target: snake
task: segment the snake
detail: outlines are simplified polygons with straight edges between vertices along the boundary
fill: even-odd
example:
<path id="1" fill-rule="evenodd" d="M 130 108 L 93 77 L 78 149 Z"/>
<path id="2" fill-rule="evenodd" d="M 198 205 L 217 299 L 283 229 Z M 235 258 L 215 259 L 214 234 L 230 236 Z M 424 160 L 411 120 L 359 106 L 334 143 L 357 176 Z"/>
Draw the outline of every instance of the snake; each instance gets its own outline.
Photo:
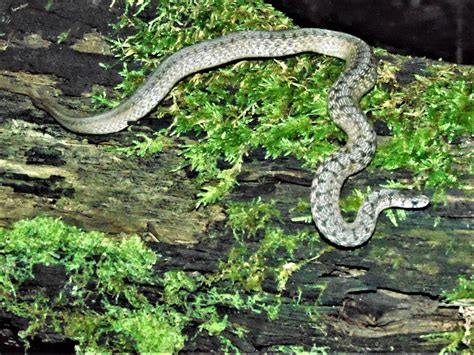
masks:
<path id="1" fill-rule="evenodd" d="M 418 195 L 409 190 L 383 189 L 373 191 L 364 199 L 352 223 L 343 218 L 339 204 L 342 187 L 348 178 L 366 168 L 373 158 L 376 150 L 376 134 L 372 125 L 359 105 L 360 98 L 374 87 L 377 77 L 376 63 L 370 46 L 359 38 L 346 33 L 316 28 L 300 28 L 296 29 L 274 31 L 252 30 L 234 32 L 180 49 L 162 61 L 137 90 L 119 105 L 111 110 L 86 117 L 78 117 L 36 88 L 25 89 L 22 93 L 30 96 L 34 105 L 50 114 L 66 129 L 83 134 L 108 134 L 120 131 L 146 115 L 157 106 L 179 81 L 191 74 L 239 60 L 248 59 L 284 57 L 309 52 L 340 58 L 346 62 L 345 69 L 329 90 L 327 106 L 330 117 L 348 136 L 344 146 L 318 164 L 311 185 L 310 199 L 311 213 L 317 229 L 329 242 L 341 247 L 359 247 L 368 241 L 374 233 L 379 215 L 384 209 L 395 207 L 409 209 L 426 207 L 430 199 L 424 195 Z"/>

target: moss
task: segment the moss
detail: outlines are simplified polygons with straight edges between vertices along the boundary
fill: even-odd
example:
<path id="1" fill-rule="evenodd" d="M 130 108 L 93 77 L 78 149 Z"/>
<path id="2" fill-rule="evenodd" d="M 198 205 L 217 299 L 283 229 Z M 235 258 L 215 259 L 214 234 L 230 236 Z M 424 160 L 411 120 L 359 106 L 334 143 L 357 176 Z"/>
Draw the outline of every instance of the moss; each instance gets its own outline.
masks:
<path id="1" fill-rule="evenodd" d="M 299 355 L 300 354 L 306 354 L 325 355 L 329 353 L 329 347 L 321 347 L 315 346 L 315 345 L 308 349 L 306 349 L 302 346 L 284 345 L 275 345 L 270 348 L 270 351 L 278 353 L 283 353 Z"/>
<path id="2" fill-rule="evenodd" d="M 182 348 L 187 337 L 183 333 L 183 328 L 198 319 L 201 324 L 198 331 L 206 331 L 210 334 L 218 334 L 227 328 L 234 329 L 217 311 L 217 306 L 225 305 L 242 309 L 258 308 L 259 298 L 245 300 L 237 293 L 227 293 L 221 288 L 197 290 L 205 281 L 212 286 L 213 280 L 198 276 L 191 278 L 182 272 L 166 272 L 160 277 L 152 270 L 157 256 L 135 236 L 122 239 L 113 239 L 99 232 L 86 232 L 66 225 L 57 219 L 37 218 L 30 221 L 18 221 L 12 230 L 0 229 L 0 299 L 3 310 L 28 320 L 28 327 L 19 334 L 26 342 L 38 332 L 48 329 L 76 341 L 79 352 L 152 352 L 175 352 Z M 35 265 L 62 266 L 65 271 L 64 280 L 58 280 L 58 293 L 52 296 L 46 288 L 32 289 L 31 294 L 25 294 L 24 285 L 35 277 L 34 269 Z M 149 302 L 138 285 L 163 288 L 162 298 L 155 303 Z"/>
<path id="3" fill-rule="evenodd" d="M 1 267 L 0 286 L 0 298 L 5 310 L 29 320 L 29 327 L 20 334 L 26 339 L 35 335 L 37 331 L 54 325 L 54 329 L 79 343 L 78 349 L 85 351 L 119 350 L 124 351 L 161 349 L 165 351 L 173 351 L 181 348 L 185 338 L 181 333 L 185 317 L 163 304 L 151 305 L 136 285 L 153 283 L 154 277 L 152 269 L 157 257 L 136 236 L 115 240 L 101 233 L 95 232 L 85 232 L 65 224 L 58 220 L 49 218 L 37 218 L 33 220 L 17 222 L 12 230 L 0 230 L 0 263 Z M 35 278 L 34 265 L 61 266 L 65 269 L 64 285 L 58 284 L 59 290 L 57 295 L 52 296 L 44 289 L 29 295 L 20 290 L 26 282 Z M 106 337 L 113 333 L 114 337 Z"/>
<path id="4" fill-rule="evenodd" d="M 221 272 L 224 278 L 238 284 L 248 291 L 261 291 L 263 280 L 275 279 L 277 290 L 281 292 L 285 289 L 287 281 L 292 274 L 300 269 L 307 263 L 317 258 L 326 251 L 326 248 L 321 248 L 319 242 L 314 233 L 304 229 L 294 234 L 288 234 L 274 223 L 280 218 L 279 212 L 273 207 L 273 203 L 262 202 L 260 197 L 249 202 L 243 203 L 230 202 L 227 209 L 228 217 L 228 225 L 232 230 L 237 245 L 229 253 L 228 259 L 220 263 Z"/>
<path id="5" fill-rule="evenodd" d="M 473 133 L 474 105 L 472 104 L 474 97 L 472 83 L 474 71 L 468 68 L 459 68 L 455 65 L 447 64 L 438 64 L 425 69 L 422 75 L 415 75 L 410 83 L 400 86 L 396 80 L 396 74 L 402 70 L 400 65 L 393 75 L 382 72 L 380 76 L 389 78 L 382 82 L 385 86 L 380 85 L 363 100 L 367 102 L 374 118 L 385 121 L 393 134 L 393 139 L 379 147 L 372 166 L 389 170 L 404 169 L 411 171 L 415 177 L 415 186 L 436 189 L 434 200 L 442 201 L 446 187 L 464 187 L 458 177 L 469 172 L 469 155 L 463 153 L 463 141 Z M 386 70 L 383 64 L 381 70 L 395 71 L 393 66 Z"/>
<path id="6" fill-rule="evenodd" d="M 193 324 L 199 324 L 195 333 L 205 332 L 212 336 L 218 336 L 224 348 L 232 349 L 231 342 L 225 339 L 223 332 L 243 336 L 245 328 L 229 322 L 226 315 L 221 315 L 220 309 L 233 309 L 240 312 L 265 312 L 271 320 L 277 319 L 281 304 L 280 293 L 284 291 L 286 282 L 291 274 L 311 259 L 306 258 L 299 262 L 292 261 L 298 246 L 315 241 L 305 232 L 291 237 L 269 225 L 262 227 L 265 234 L 262 244 L 257 250 L 246 249 L 244 242 L 231 253 L 229 260 L 221 265 L 221 270 L 215 274 L 190 276 L 181 271 L 156 272 L 154 266 L 158 261 L 154 253 L 146 247 L 137 236 L 113 238 L 102 233 L 84 231 L 67 225 L 57 219 L 43 217 L 17 222 L 11 230 L 0 229 L 0 301 L 4 310 L 28 321 L 28 327 L 19 333 L 28 347 L 28 340 L 46 329 L 77 342 L 76 350 L 80 352 L 174 352 L 182 349 L 187 338 L 184 332 Z M 52 292 L 45 287 L 31 288 L 25 286 L 39 275 L 33 270 L 39 265 L 64 268 L 64 278 L 57 281 L 57 292 Z M 262 291 L 261 282 L 272 274 L 279 292 L 276 296 Z M 259 211 L 257 202 L 246 211 L 260 217 L 254 218 L 256 225 L 264 226 L 267 214 Z M 231 218 L 240 229 L 239 220 L 250 220 L 250 216 L 244 214 L 244 206 L 234 207 L 238 217 Z M 145 295 L 142 287 L 153 288 L 156 301 L 152 302 Z M 266 265 L 270 259 L 276 259 L 272 266 Z M 265 211 L 269 207 L 260 203 Z M 301 302 L 300 307 L 308 307 Z"/>
<path id="7" fill-rule="evenodd" d="M 474 275 L 471 275 L 469 279 L 461 275 L 458 279 L 458 285 L 452 290 L 448 291 L 444 291 L 442 295 L 446 300 L 450 302 L 454 302 L 458 300 L 474 300 Z"/>
<path id="8" fill-rule="evenodd" d="M 198 173 L 197 182 L 202 189 L 198 196 L 197 206 L 215 202 L 234 186 L 244 158 L 258 147 L 264 147 L 267 157 L 275 158 L 282 155 L 294 155 L 306 166 L 312 166 L 336 148 L 328 139 L 342 141 L 345 137 L 327 117 L 326 105 L 327 91 L 342 69 L 343 63 L 337 59 L 311 55 L 303 55 L 286 60 L 244 61 L 204 73 L 196 74 L 181 81 L 164 102 L 171 101 L 172 105 L 161 105 L 154 115 L 158 118 L 173 116 L 173 124 L 161 133 L 165 135 L 191 134 L 199 139 L 181 147 L 186 164 Z M 131 15 L 116 25 L 116 29 L 133 28 L 136 35 L 112 42 L 116 53 L 122 60 L 142 63 L 143 67 L 136 71 L 128 71 L 126 64 L 121 73 L 125 79 L 120 86 L 120 100 L 110 101 L 113 106 L 137 88 L 144 81 L 145 73 L 154 67 L 166 56 L 185 46 L 230 32 L 246 29 L 281 29 L 294 27 L 286 17 L 261 1 L 222 1 L 208 0 L 196 7 L 192 1 L 169 0 L 163 3 L 157 10 L 157 20 L 148 24 Z M 139 155 L 144 153 L 140 144 L 135 144 L 128 150 Z M 104 103 L 104 96 L 99 96 L 99 102 Z"/>

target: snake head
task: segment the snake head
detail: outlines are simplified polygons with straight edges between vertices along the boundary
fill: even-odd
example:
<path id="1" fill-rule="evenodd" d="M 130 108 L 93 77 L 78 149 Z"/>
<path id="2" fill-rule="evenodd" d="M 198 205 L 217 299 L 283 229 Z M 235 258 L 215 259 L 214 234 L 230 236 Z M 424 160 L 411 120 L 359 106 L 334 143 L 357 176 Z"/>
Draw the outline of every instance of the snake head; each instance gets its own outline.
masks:
<path id="1" fill-rule="evenodd" d="M 410 202 L 412 206 L 411 208 L 421 208 L 425 207 L 430 203 L 430 199 L 427 196 L 423 195 L 417 195 L 412 197 L 411 196 Z"/>
<path id="2" fill-rule="evenodd" d="M 389 203 L 392 207 L 396 207 L 410 209 L 416 209 L 425 207 L 429 204 L 430 200 L 427 196 L 416 193 L 411 191 L 403 190 L 387 190 L 388 200 L 389 198 Z"/>

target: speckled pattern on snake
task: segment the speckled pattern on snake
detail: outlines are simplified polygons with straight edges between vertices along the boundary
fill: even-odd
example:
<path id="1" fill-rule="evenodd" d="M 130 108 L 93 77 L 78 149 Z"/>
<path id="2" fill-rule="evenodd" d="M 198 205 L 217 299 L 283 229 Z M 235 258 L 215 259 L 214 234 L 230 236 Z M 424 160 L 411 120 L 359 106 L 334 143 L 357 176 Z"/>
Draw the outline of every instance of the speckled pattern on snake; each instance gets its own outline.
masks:
<path id="1" fill-rule="evenodd" d="M 51 114 L 62 126 L 74 132 L 90 134 L 106 134 L 119 131 L 127 127 L 130 121 L 136 121 L 151 111 L 169 92 L 178 81 L 193 73 L 240 59 L 278 57 L 292 55 L 304 52 L 314 52 L 340 58 L 346 61 L 346 68 L 332 87 L 329 94 L 328 105 L 330 116 L 347 134 L 348 138 L 347 144 L 318 166 L 312 183 L 310 196 L 311 210 L 316 226 L 325 237 L 336 245 L 347 247 L 354 247 L 365 243 L 373 234 L 378 216 L 382 210 L 390 207 L 419 208 L 426 206 L 429 202 L 427 197 L 397 190 L 387 189 L 372 192 L 365 200 L 360 208 L 354 221 L 349 223 L 343 219 L 339 205 L 340 191 L 345 180 L 350 176 L 364 169 L 373 158 L 376 148 L 376 135 L 372 126 L 358 104 L 361 97 L 374 86 L 376 79 L 376 70 L 370 48 L 365 42 L 353 36 L 343 33 L 319 29 L 296 29 L 281 31 L 247 31 L 231 33 L 222 37 L 206 41 L 181 49 L 162 62 L 139 89 L 129 98 L 119 106 L 109 111 L 88 117 L 75 117 L 49 98 L 33 89 L 25 93 L 32 98 L 35 105 Z"/>

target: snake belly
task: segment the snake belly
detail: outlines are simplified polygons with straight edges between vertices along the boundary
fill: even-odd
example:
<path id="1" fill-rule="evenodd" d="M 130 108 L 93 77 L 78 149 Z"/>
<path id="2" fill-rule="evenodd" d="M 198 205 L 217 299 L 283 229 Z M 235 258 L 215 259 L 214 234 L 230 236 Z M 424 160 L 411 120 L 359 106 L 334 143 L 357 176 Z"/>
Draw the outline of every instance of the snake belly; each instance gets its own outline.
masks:
<path id="1" fill-rule="evenodd" d="M 306 52 L 313 52 L 340 58 L 346 61 L 346 68 L 331 88 L 328 99 L 329 115 L 348 136 L 346 145 L 318 165 L 311 187 L 310 202 L 312 215 L 316 225 L 325 238 L 337 245 L 347 247 L 354 247 L 365 243 L 373 234 L 379 213 L 384 209 L 392 207 L 411 208 L 422 208 L 430 202 L 426 196 L 389 189 L 375 191 L 367 197 L 360 208 L 354 221 L 349 223 L 344 220 L 339 207 L 340 191 L 346 179 L 365 168 L 372 161 L 376 148 L 376 135 L 372 126 L 358 104 L 361 97 L 376 84 L 376 69 L 370 47 L 361 39 L 344 33 L 320 29 L 296 29 L 280 31 L 248 31 L 236 32 L 181 49 L 163 61 L 152 73 L 141 87 L 123 103 L 110 111 L 87 117 L 76 117 L 45 95 L 33 89 L 23 92 L 32 98 L 35 105 L 51 114 L 62 126 L 77 133 L 94 134 L 107 134 L 122 130 L 151 111 L 169 92 L 178 81 L 191 74 L 241 59 L 281 57 Z"/>

